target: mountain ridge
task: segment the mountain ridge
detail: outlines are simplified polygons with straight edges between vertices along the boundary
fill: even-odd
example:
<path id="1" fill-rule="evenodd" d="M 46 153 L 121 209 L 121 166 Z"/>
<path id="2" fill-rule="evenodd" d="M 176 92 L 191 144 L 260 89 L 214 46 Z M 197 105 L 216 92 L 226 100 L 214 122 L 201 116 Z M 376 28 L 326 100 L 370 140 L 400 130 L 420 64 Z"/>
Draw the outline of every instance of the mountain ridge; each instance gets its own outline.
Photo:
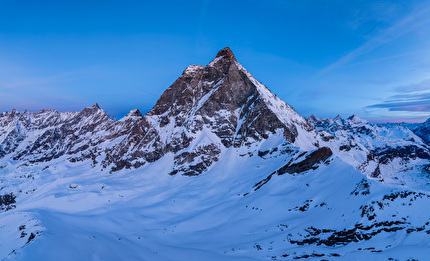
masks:
<path id="1" fill-rule="evenodd" d="M 304 259 L 356 260 L 371 259 L 424 259 L 428 257 L 430 223 L 428 207 L 430 196 L 430 148 L 419 136 L 404 126 L 379 126 L 353 115 L 348 118 L 322 119 L 312 116 L 306 119 L 272 93 L 239 64 L 229 48 L 223 48 L 209 64 L 188 66 L 177 80 L 165 91 L 152 109 L 144 115 L 136 108 L 117 121 L 96 104 L 77 112 L 58 112 L 51 110 L 0 113 L 0 218 L 0 259 L 17 260 L 132 260 L 144 257 L 151 260 L 281 260 Z"/>
<path id="2" fill-rule="evenodd" d="M 77 162 L 91 158 L 94 165 L 114 172 L 124 168 L 138 168 L 143 165 L 154 162 L 173 152 L 175 165 L 169 174 L 181 173 L 191 176 L 202 174 L 216 162 L 222 152 L 229 148 L 254 151 L 272 136 L 277 137 L 279 143 L 299 148 L 304 151 L 311 151 L 324 146 L 329 147 L 338 156 L 349 162 L 343 152 L 358 147 L 350 144 L 355 135 L 370 134 L 365 138 L 370 141 L 359 140 L 359 144 L 363 142 L 370 144 L 388 130 L 379 129 L 374 125 L 354 114 L 345 120 L 338 116 L 333 120 L 317 118 L 313 115 L 307 119 L 298 114 L 294 109 L 271 92 L 248 72 L 236 59 L 230 48 L 226 47 L 218 52 L 215 58 L 206 66 L 196 65 L 188 66 L 181 75 L 163 94 L 151 110 L 143 115 L 136 109 L 132 110 L 120 120 L 115 120 L 102 110 L 97 103 L 78 112 L 69 112 L 61 113 L 51 110 L 44 110 L 33 113 L 27 111 L 20 113 L 15 110 L 0 114 L 0 126 L 3 126 L 3 133 L 0 137 L 0 157 L 15 154 L 11 157 L 16 160 L 28 158 L 30 162 L 43 162 L 66 155 L 69 161 Z M 363 147 L 357 153 L 365 155 L 366 161 L 354 162 L 354 166 L 370 176 L 377 177 L 380 170 L 372 168 L 376 152 L 373 144 L 371 147 Z M 428 149 L 424 144 L 415 145 L 415 140 L 420 143 L 420 138 L 408 133 L 399 138 L 410 136 L 411 143 L 406 146 L 425 159 Z M 37 129 L 45 133 L 33 134 L 34 140 L 29 139 L 23 143 L 27 132 Z M 395 146 L 384 150 L 396 155 L 404 155 Z M 390 144 L 398 143 L 407 144 L 390 134 Z M 427 143 L 425 132 L 420 137 Z M 406 133 L 406 130 L 397 130 L 398 133 Z"/>
<path id="3" fill-rule="evenodd" d="M 229 48 L 223 48 L 207 66 L 192 65 L 188 67 L 178 79 L 165 91 L 152 109 L 144 115 L 139 126 L 135 127 L 131 134 L 113 150 L 124 152 L 128 148 L 128 144 L 143 140 L 135 148 L 141 151 L 126 159 L 121 159 L 115 168 L 130 167 L 121 163 L 135 161 L 139 165 L 156 160 L 168 153 L 176 153 L 190 146 L 193 140 L 197 139 L 199 134 L 204 135 L 198 139 L 206 140 L 202 147 L 189 151 L 185 151 L 175 159 L 179 165 L 170 173 L 176 173 L 183 171 L 189 175 L 196 175 L 210 167 L 223 148 L 248 146 L 254 141 L 262 141 L 279 130 L 289 142 L 294 143 L 299 135 L 298 129 L 303 129 L 299 138 L 312 129 L 311 125 L 290 106 L 275 96 L 264 86 L 252 77 L 237 61 Z M 205 158 L 200 162 L 196 162 L 194 169 L 185 170 L 182 163 L 190 164 L 191 156 Z M 208 136 L 203 133 L 212 133 L 216 136 Z M 115 159 L 106 162 L 115 164 Z M 301 142 L 309 147 L 314 145 Z M 308 136 L 300 140 L 308 141 Z M 114 152 L 110 155 L 120 156 Z"/>

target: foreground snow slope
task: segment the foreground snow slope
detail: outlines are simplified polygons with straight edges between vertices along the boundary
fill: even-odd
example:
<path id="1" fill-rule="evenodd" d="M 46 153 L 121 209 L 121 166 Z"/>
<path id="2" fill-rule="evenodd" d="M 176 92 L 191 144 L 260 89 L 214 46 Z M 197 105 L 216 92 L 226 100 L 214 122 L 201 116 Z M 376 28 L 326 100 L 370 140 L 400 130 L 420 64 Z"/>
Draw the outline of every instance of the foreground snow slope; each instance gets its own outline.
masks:
<path id="1" fill-rule="evenodd" d="M 368 180 L 358 171 L 338 158 L 331 158 L 316 169 L 294 174 L 275 175 L 256 191 L 255 185 L 292 158 L 290 155 L 277 155 L 269 161 L 257 155 L 250 157 L 241 157 L 232 149 L 223 154 L 217 167 L 198 177 L 172 176 L 167 175 L 171 163 L 171 155 L 135 171 L 121 171 L 115 174 L 100 173 L 87 163 L 77 164 L 57 162 L 42 172 L 42 166 L 18 166 L 10 165 L 1 170 L 2 177 L 8 177 L 11 183 L 5 185 L 29 193 L 21 193 L 16 202 L 16 208 L 0 214 L 2 235 L 7 235 L 7 240 L 3 237 L 0 248 L 1 257 L 7 260 L 107 260 L 287 260 L 300 257 L 318 260 L 323 258 L 331 260 L 359 260 L 366 258 L 385 260 L 390 257 L 402 260 L 409 258 L 424 260 L 428 255 L 429 214 L 428 206 L 430 199 L 427 192 L 414 192 L 404 188 L 389 187 L 376 181 Z M 27 174 L 31 167 L 34 179 L 21 176 Z M 36 237 L 26 245 L 32 232 Z M 21 238 L 22 231 L 28 234 Z"/>

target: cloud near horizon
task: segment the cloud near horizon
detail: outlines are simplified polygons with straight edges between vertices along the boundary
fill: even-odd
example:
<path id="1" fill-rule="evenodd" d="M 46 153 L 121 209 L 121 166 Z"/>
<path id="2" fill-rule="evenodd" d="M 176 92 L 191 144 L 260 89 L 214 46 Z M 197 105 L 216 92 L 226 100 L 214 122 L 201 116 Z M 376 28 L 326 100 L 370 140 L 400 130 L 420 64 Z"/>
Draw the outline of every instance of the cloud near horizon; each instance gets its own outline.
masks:
<path id="1" fill-rule="evenodd" d="M 408 85 L 401 86 L 396 88 L 397 94 L 390 97 L 385 101 L 381 103 L 370 105 L 365 108 L 378 108 L 387 109 L 390 111 L 418 112 L 430 112 L 430 79 L 426 79 L 418 83 L 415 83 Z"/>

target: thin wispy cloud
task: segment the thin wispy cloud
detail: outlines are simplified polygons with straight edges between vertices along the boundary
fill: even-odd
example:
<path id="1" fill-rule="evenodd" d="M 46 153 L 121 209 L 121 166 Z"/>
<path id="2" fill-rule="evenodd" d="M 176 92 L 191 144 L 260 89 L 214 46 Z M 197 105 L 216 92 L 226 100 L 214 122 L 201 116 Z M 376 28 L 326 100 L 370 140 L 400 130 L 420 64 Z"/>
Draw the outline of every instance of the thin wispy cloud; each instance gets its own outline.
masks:
<path id="1" fill-rule="evenodd" d="M 420 82 L 408 85 L 400 86 L 396 89 L 398 93 L 390 97 L 385 101 L 381 103 L 370 105 L 365 108 L 377 108 L 386 109 L 390 111 L 420 112 L 430 112 L 430 79 L 427 79 Z"/>
<path id="2" fill-rule="evenodd" d="M 371 105 L 366 108 L 382 108 L 387 109 L 390 111 L 398 111 L 419 112 L 430 112 L 430 99 L 424 99 L 426 100 L 412 101 L 392 102 L 388 101 L 380 104 Z"/>
<path id="3" fill-rule="evenodd" d="M 380 30 L 376 33 L 368 40 L 360 46 L 342 57 L 333 63 L 319 71 L 316 76 L 319 77 L 325 75 L 346 65 L 353 61 L 360 56 L 369 52 L 384 44 L 385 44 L 394 40 L 405 34 L 418 29 L 429 24 L 430 24 L 430 5 L 417 11 L 416 10 L 411 13 L 397 22 L 393 25 L 387 28 Z"/>

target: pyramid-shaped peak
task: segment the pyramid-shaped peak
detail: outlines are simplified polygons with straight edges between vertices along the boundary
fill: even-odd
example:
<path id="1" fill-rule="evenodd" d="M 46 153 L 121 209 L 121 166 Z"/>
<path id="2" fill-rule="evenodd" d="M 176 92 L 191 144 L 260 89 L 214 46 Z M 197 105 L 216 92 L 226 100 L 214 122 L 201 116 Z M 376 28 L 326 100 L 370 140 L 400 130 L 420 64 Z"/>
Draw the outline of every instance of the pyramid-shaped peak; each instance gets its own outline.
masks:
<path id="1" fill-rule="evenodd" d="M 97 109 L 101 109 L 98 103 L 96 103 L 91 107 Z"/>
<path id="2" fill-rule="evenodd" d="M 227 47 L 219 51 L 217 55 L 208 66 L 203 67 L 198 65 L 189 66 L 179 78 L 165 91 L 152 109 L 147 113 L 147 117 L 153 122 L 159 122 L 161 129 L 165 126 L 191 126 L 193 134 L 199 132 L 205 125 L 210 123 L 210 127 L 218 136 L 225 147 L 240 146 L 251 140 L 260 140 L 268 138 L 269 133 L 275 133 L 279 130 L 284 133 L 285 139 L 292 143 L 296 142 L 303 148 L 314 148 L 314 144 L 304 134 L 299 137 L 300 129 L 305 133 L 314 130 L 312 126 L 289 105 L 280 99 L 256 79 L 241 65 L 237 62 L 231 49 Z"/>
<path id="3" fill-rule="evenodd" d="M 222 58 L 231 60 L 236 61 L 236 59 L 233 53 L 229 47 L 226 47 L 222 49 L 217 53 L 216 58 Z"/>

